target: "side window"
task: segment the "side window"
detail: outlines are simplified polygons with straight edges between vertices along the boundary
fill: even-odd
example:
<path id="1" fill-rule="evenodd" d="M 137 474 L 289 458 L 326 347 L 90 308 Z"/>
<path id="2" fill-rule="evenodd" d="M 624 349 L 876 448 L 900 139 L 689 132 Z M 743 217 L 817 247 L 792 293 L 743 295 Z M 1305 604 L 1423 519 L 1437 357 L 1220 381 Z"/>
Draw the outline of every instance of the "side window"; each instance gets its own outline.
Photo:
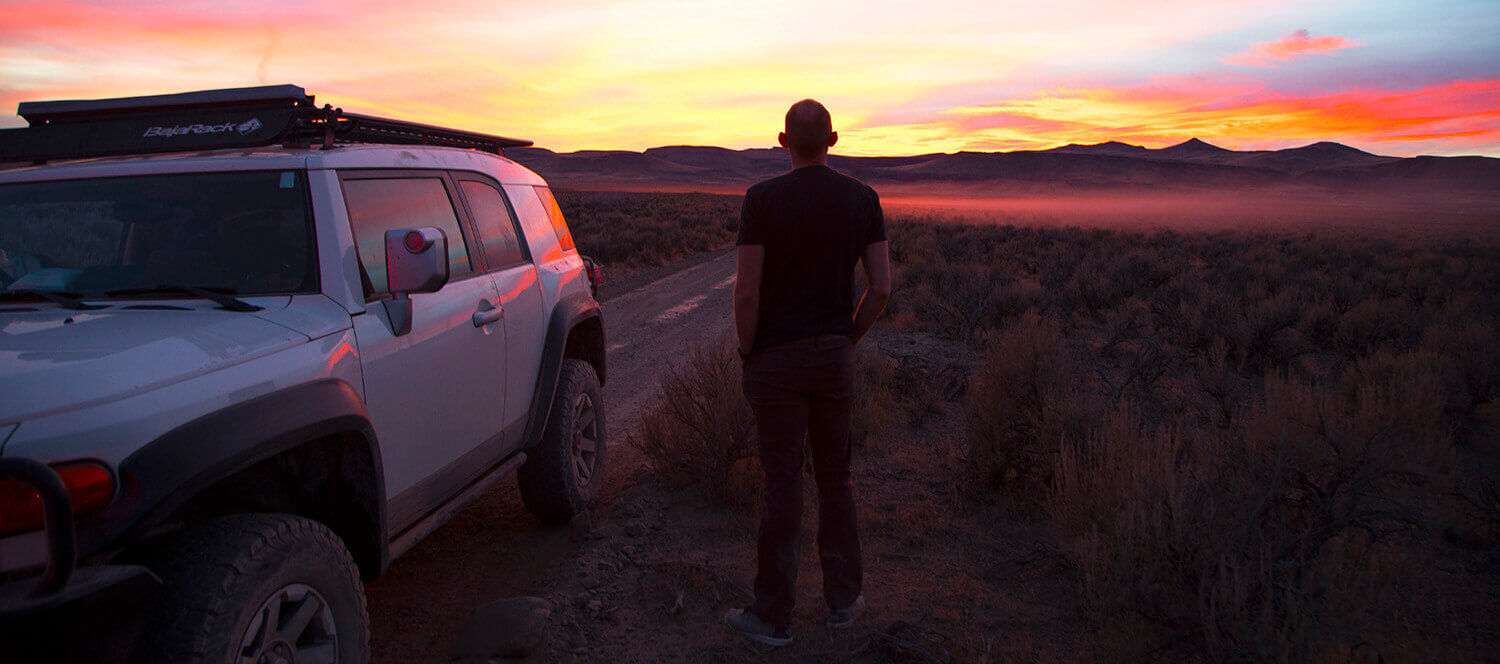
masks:
<path id="1" fill-rule="evenodd" d="M 525 259 L 512 216 L 499 190 L 488 184 L 479 181 L 463 180 L 458 183 L 469 205 L 489 269 L 506 267 Z"/>
<path id="2" fill-rule="evenodd" d="M 351 179 L 343 181 L 342 187 L 359 256 L 368 277 L 367 296 L 386 292 L 387 278 L 384 251 L 384 233 L 388 230 L 429 226 L 439 228 L 446 235 L 451 279 L 473 272 L 466 246 L 452 202 L 440 177 L 418 178 Z"/>
<path id="3" fill-rule="evenodd" d="M 553 227 L 559 239 L 561 247 L 564 251 L 574 249 L 574 243 L 561 211 L 550 189 L 544 186 L 536 186 L 534 188 L 547 211 Z"/>

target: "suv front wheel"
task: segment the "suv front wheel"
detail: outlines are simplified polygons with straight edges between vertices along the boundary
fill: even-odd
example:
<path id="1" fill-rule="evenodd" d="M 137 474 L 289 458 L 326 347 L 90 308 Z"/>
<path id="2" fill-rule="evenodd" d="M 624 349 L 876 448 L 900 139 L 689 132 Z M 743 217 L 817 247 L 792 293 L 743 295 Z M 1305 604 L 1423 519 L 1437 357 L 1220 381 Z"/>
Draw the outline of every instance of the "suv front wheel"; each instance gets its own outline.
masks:
<path id="1" fill-rule="evenodd" d="M 528 510 L 545 520 L 562 522 L 591 507 L 598 495 L 603 473 L 605 450 L 605 419 L 599 381 L 592 366 L 583 360 L 565 359 L 560 369 L 559 383 L 542 439 L 534 449 L 528 451 L 529 458 L 516 474 L 521 495 Z"/>
<path id="2" fill-rule="evenodd" d="M 152 568 L 163 580 L 163 589 L 132 661 L 139 663 L 315 662 L 321 664 L 362 664 L 368 660 L 368 620 L 363 589 L 354 563 L 342 540 L 321 524 L 298 516 L 278 514 L 241 514 L 220 518 L 204 524 L 164 551 Z"/>

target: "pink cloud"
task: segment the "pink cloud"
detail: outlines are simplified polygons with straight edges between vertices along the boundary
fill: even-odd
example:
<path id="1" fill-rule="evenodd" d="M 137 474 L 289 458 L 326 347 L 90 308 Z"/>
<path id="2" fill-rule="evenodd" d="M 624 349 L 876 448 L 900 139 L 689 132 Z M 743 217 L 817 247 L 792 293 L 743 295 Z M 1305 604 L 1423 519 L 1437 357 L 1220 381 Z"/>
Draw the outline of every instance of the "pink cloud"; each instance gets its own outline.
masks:
<path id="1" fill-rule="evenodd" d="M 1234 65 L 1269 66 L 1275 63 L 1304 58 L 1310 55 L 1330 52 L 1362 45 L 1340 36 L 1311 36 L 1305 28 L 1284 36 L 1279 42 L 1257 42 L 1245 51 L 1220 57 L 1219 62 Z"/>
<path id="2" fill-rule="evenodd" d="M 1195 136 L 1231 150 L 1290 147 L 1327 139 L 1387 154 L 1493 154 L 1500 141 L 1500 79 L 1459 80 L 1407 89 L 1370 88 L 1302 95 L 1267 90 L 1255 81 L 1234 82 L 1194 77 L 1162 77 L 1140 86 L 1045 90 L 1019 98 L 932 112 L 925 117 L 907 116 L 889 124 L 870 123 L 857 129 L 880 135 L 900 130 L 924 136 L 928 151 L 1036 149 L 1072 143 L 1090 144 L 1114 140 L 1161 148 Z"/>

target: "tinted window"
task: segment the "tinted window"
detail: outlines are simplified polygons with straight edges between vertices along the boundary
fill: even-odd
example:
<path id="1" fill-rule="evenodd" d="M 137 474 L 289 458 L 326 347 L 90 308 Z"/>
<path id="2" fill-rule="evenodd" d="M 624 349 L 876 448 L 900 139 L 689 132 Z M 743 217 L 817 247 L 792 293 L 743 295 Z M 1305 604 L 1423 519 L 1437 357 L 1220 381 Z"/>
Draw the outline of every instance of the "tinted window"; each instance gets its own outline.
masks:
<path id="1" fill-rule="evenodd" d="M 359 256 L 368 276 L 373 293 L 386 293 L 387 279 L 384 250 L 384 234 L 387 230 L 424 227 L 436 227 L 445 233 L 448 249 L 451 277 L 473 272 L 469 257 L 453 206 L 442 179 L 435 178 L 403 178 L 347 180 L 343 182 L 344 194 Z"/>
<path id="2" fill-rule="evenodd" d="M 310 291 L 317 287 L 306 181 L 301 171 L 253 171 L 228 173 L 200 173 L 7 184 L 0 187 L 0 290 L 53 290 L 97 294 L 179 285 L 218 289 L 244 295 Z"/>
<path id="3" fill-rule="evenodd" d="M 574 248 L 574 243 L 561 211 L 550 189 L 543 186 L 536 186 L 535 190 L 547 211 L 552 225 L 559 239 L 560 246 L 564 250 L 570 250 Z"/>
<path id="4" fill-rule="evenodd" d="M 511 213 L 499 190 L 483 182 L 465 180 L 459 183 L 472 212 L 488 267 L 494 269 L 508 266 L 524 259 Z"/>

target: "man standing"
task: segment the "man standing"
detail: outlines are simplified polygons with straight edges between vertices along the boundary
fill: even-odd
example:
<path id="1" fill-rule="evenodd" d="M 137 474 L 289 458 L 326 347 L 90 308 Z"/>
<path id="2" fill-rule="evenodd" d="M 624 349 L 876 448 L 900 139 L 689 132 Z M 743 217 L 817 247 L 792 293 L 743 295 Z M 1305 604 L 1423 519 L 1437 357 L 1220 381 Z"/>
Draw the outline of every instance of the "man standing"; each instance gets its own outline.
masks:
<path id="1" fill-rule="evenodd" d="M 790 107 L 778 142 L 790 152 L 793 171 L 752 186 L 745 196 L 738 239 L 734 318 L 743 367 L 743 390 L 756 416 L 761 464 L 765 480 L 757 547 L 758 563 L 753 606 L 726 614 L 728 624 L 751 640 L 777 646 L 788 644 L 798 562 L 797 555 L 801 518 L 804 439 L 810 448 L 819 495 L 818 546 L 830 628 L 848 628 L 863 609 L 861 560 L 850 471 L 850 423 L 854 386 L 854 345 L 869 331 L 890 297 L 890 268 L 883 216 L 877 194 L 867 185 L 827 167 L 828 149 L 838 141 L 827 109 L 808 98 Z M 869 288 L 855 307 L 854 268 L 862 262 Z"/>

